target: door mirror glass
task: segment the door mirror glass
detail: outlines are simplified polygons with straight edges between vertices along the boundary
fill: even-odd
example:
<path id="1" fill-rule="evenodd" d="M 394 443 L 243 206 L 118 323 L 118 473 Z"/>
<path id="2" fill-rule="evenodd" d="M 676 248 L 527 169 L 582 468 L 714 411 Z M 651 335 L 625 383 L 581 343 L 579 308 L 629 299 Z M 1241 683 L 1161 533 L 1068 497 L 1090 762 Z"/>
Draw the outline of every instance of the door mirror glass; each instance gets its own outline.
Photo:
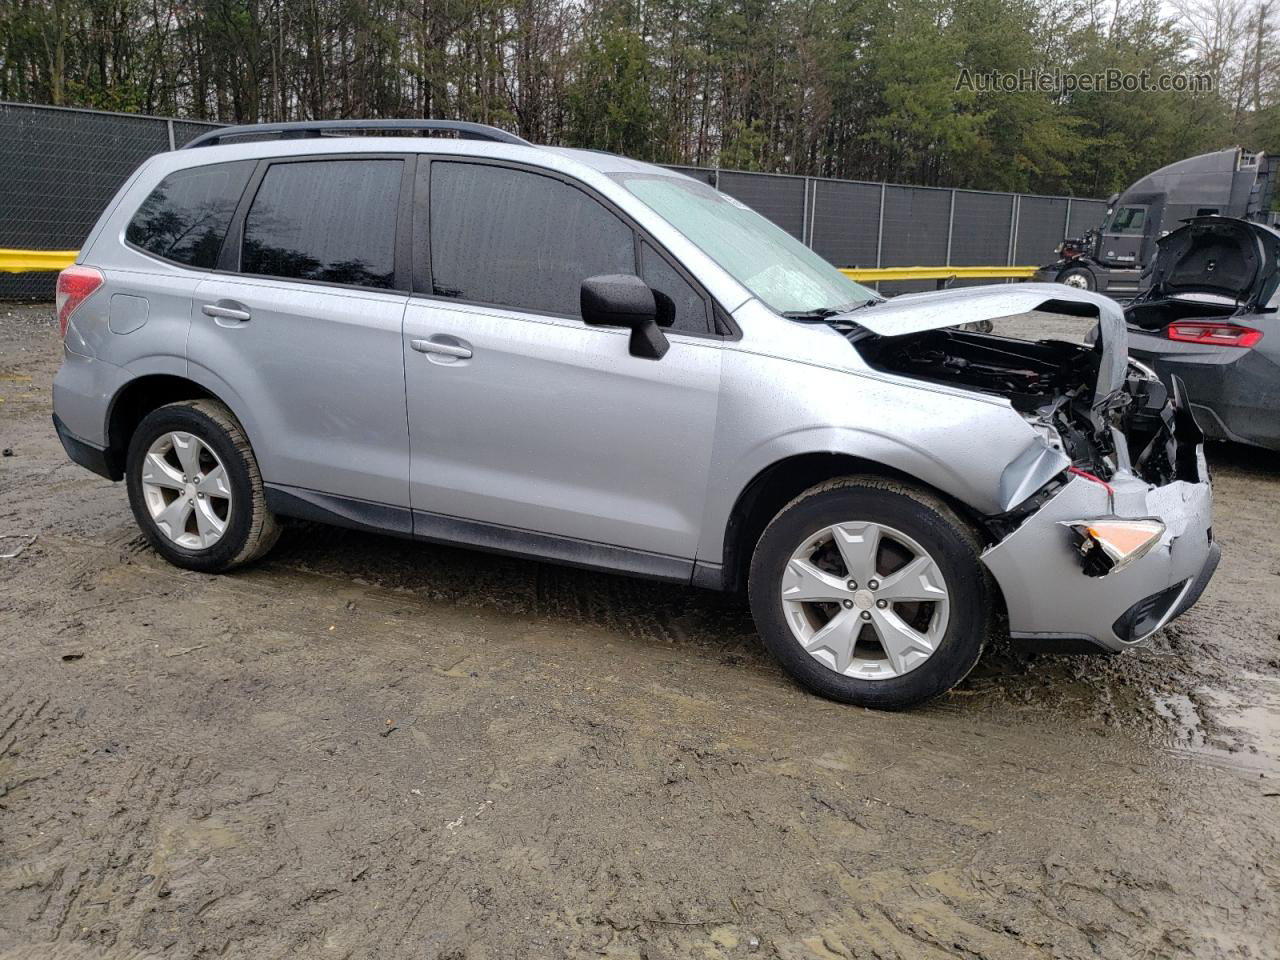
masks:
<path id="1" fill-rule="evenodd" d="M 631 330 L 630 351 L 633 355 L 656 359 L 661 358 L 669 348 L 669 342 L 658 325 L 659 306 L 653 290 L 638 277 L 624 274 L 590 276 L 582 282 L 580 296 L 581 315 L 587 325 L 627 328 Z"/>

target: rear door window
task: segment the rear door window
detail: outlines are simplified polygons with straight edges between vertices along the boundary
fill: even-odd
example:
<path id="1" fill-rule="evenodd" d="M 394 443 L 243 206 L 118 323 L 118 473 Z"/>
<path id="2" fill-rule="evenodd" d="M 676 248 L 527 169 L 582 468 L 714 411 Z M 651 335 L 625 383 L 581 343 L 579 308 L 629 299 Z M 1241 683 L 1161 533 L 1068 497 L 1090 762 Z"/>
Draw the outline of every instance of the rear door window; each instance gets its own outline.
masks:
<path id="1" fill-rule="evenodd" d="M 432 291 L 437 296 L 573 317 L 580 317 L 580 289 L 583 279 L 600 274 L 636 274 L 634 236 L 629 226 L 588 194 L 555 178 L 501 166 L 435 161 L 431 163 L 430 195 L 430 250 Z"/>
<path id="2" fill-rule="evenodd" d="M 191 168 L 177 171 L 164 178 L 140 206 L 126 229 L 125 237 L 128 242 L 153 255 L 187 266 L 214 269 L 228 227 L 254 166 L 254 161 L 240 161 Z"/>
<path id="3" fill-rule="evenodd" d="M 274 163 L 267 171 L 246 215 L 241 252 L 241 271 L 250 274 L 391 289 L 395 282 L 395 242 L 403 160 L 394 159 L 356 159 Z"/>

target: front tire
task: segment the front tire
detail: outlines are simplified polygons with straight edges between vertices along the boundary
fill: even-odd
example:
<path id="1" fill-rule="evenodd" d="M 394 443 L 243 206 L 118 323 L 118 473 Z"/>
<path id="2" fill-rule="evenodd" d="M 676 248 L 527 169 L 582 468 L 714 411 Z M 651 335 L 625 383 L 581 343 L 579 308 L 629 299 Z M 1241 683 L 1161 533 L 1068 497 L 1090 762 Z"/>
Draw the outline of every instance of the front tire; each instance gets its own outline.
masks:
<path id="1" fill-rule="evenodd" d="M 940 498 L 924 490 L 878 477 L 855 477 L 829 481 L 808 490 L 783 508 L 762 534 L 752 558 L 748 585 L 753 616 L 764 643 L 793 679 L 819 696 L 866 707 L 894 710 L 908 708 L 941 694 L 963 680 L 979 659 L 993 622 L 994 586 L 980 559 L 981 542 L 975 531 Z"/>
<path id="2" fill-rule="evenodd" d="M 266 507 L 263 484 L 255 456 L 241 425 L 224 405 L 214 400 L 203 399 L 169 404 L 147 414 L 133 433 L 127 454 L 125 475 L 130 502 L 136 521 L 155 550 L 173 565 L 214 574 L 248 563 L 268 552 L 280 535 L 280 524 Z"/>
<path id="3" fill-rule="evenodd" d="M 1058 274 L 1057 282 L 1080 290 L 1092 291 L 1096 290 L 1097 283 L 1094 275 L 1089 268 L 1082 266 L 1073 266 L 1063 270 Z"/>

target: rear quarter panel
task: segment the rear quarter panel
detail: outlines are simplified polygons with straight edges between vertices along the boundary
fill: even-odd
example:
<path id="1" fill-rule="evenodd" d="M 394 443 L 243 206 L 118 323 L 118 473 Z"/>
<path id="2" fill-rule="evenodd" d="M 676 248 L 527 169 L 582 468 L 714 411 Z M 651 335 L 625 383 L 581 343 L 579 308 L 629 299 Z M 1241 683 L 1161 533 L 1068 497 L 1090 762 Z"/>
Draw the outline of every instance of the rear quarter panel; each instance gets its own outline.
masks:
<path id="1" fill-rule="evenodd" d="M 173 154 L 162 154 L 145 162 L 118 193 L 91 232 L 78 262 L 99 269 L 105 276 L 103 287 L 81 306 L 70 322 L 65 342 L 67 350 L 133 371 L 160 372 L 182 375 L 185 371 L 186 341 L 190 325 L 191 296 L 203 273 L 171 264 L 143 253 L 125 243 L 125 231 L 137 208 L 175 163 Z"/>
<path id="2" fill-rule="evenodd" d="M 184 373 L 187 338 L 191 319 L 191 298 L 201 275 L 156 262 L 149 270 L 149 264 L 136 264 L 128 269 L 112 266 L 101 267 L 105 280 L 102 288 L 73 315 L 65 342 L 69 350 L 116 366 L 131 367 L 152 357 L 164 357 L 181 362 L 176 371 L 167 362 L 165 372 Z M 88 265 L 99 266 L 91 257 Z"/>

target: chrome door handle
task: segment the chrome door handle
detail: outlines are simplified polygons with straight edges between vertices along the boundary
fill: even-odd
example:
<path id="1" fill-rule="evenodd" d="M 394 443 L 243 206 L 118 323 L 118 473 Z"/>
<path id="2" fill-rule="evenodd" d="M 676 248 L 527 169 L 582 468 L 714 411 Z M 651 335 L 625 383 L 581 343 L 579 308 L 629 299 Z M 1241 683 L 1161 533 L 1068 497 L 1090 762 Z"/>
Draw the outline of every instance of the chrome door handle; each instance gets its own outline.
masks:
<path id="1" fill-rule="evenodd" d="M 225 319 L 243 322 L 251 320 L 251 314 L 247 310 L 213 304 L 204 304 L 201 309 L 204 314 L 215 319 Z"/>
<path id="2" fill-rule="evenodd" d="M 451 344 L 428 339 L 414 339 L 409 342 L 412 349 L 421 353 L 436 354 L 458 359 L 468 359 L 472 357 L 473 353 L 470 347 Z"/>

